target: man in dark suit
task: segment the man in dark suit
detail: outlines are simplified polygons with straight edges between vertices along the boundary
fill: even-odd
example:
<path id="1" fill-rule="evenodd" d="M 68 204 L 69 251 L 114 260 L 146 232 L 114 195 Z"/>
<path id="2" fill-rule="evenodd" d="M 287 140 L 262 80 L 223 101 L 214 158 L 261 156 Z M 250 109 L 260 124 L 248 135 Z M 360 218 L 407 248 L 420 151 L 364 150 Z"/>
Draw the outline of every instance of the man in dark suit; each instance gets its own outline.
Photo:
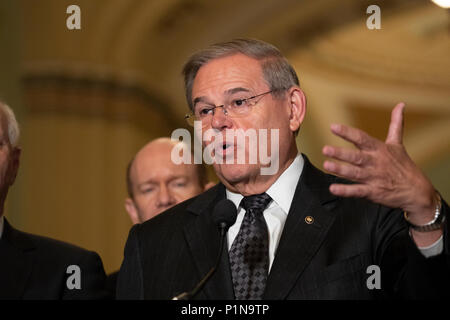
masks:
<path id="1" fill-rule="evenodd" d="M 20 149 L 17 145 L 19 134 L 19 129 L 13 111 L 5 104 L 0 101 L 0 299 L 103 299 L 109 296 L 104 288 L 105 276 L 102 262 L 98 254 L 86 250 L 67 243 L 40 236 L 24 233 L 13 228 L 3 216 L 4 203 L 10 186 L 14 183 L 19 165 Z"/>
<path id="2" fill-rule="evenodd" d="M 223 255 L 217 270 L 193 299 L 362 299 L 385 298 L 442 298 L 449 284 L 449 258 L 446 216 L 449 209 L 430 182 L 409 158 L 402 144 L 402 116 L 404 104 L 399 104 L 394 108 L 387 140 L 383 143 L 356 129 L 333 124 L 332 132 L 356 145 L 356 150 L 326 146 L 322 153 L 341 162 L 325 161 L 324 168 L 342 178 L 321 172 L 312 165 L 306 156 L 298 153 L 295 138 L 305 117 L 306 101 L 294 70 L 276 48 L 262 41 L 241 39 L 212 46 L 192 56 L 184 68 L 186 95 L 191 112 L 187 119 L 198 121 L 195 130 L 217 134 L 213 142 L 202 136 L 204 145 L 210 148 L 215 159 L 214 168 L 221 182 L 213 188 L 172 208 L 152 219 L 131 229 L 125 249 L 125 255 L 119 275 L 117 294 L 118 299 L 169 299 L 193 288 L 214 264 L 220 245 L 219 231 L 211 216 L 215 204 L 224 199 L 232 200 L 237 209 L 237 220 L 226 233 L 228 254 Z M 229 139 L 227 134 L 237 129 L 254 130 L 264 148 L 270 145 L 270 161 L 249 162 L 253 149 L 239 139 Z M 225 161 L 234 160 L 243 150 L 246 161 Z"/>

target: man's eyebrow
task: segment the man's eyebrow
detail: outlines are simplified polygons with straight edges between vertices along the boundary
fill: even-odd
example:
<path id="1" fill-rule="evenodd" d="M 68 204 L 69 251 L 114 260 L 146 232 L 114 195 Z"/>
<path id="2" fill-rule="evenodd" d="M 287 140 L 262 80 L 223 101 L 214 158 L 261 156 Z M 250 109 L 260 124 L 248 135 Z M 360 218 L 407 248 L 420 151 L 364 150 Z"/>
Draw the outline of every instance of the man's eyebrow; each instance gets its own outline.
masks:
<path id="1" fill-rule="evenodd" d="M 207 98 L 208 97 L 202 96 L 201 97 L 197 97 L 193 100 L 193 104 L 194 106 L 199 102 L 206 102 Z"/>
<path id="2" fill-rule="evenodd" d="M 226 95 L 230 95 L 234 94 L 238 92 L 250 92 L 250 90 L 246 88 L 242 87 L 237 87 L 225 91 L 224 94 Z M 196 97 L 193 101 L 193 105 L 195 106 L 198 102 L 202 102 L 209 103 L 207 100 L 209 99 L 205 96 L 199 96 L 201 97 Z"/>
<path id="3" fill-rule="evenodd" d="M 225 91 L 225 95 L 230 95 L 240 92 L 250 92 L 250 90 L 246 88 L 240 87 L 235 87 L 237 88 L 233 88 Z"/>
<path id="4" fill-rule="evenodd" d="M 157 185 L 158 183 L 150 179 L 136 184 L 139 188 L 140 187 L 148 185 Z"/>

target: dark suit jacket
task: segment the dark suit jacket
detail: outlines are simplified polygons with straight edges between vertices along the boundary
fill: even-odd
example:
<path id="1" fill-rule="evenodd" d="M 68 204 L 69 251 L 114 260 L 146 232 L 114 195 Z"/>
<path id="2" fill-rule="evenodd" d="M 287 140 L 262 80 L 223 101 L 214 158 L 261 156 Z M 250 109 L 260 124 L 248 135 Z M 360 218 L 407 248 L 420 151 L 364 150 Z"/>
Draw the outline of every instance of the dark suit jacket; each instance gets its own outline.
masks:
<path id="1" fill-rule="evenodd" d="M 449 284 L 449 246 L 446 226 L 444 239 L 445 245 L 444 253 L 433 258 L 425 259 L 410 238 L 407 226 L 400 211 L 384 207 L 362 199 L 336 197 L 329 192 L 328 187 L 339 179 L 315 169 L 305 156 L 305 163 L 285 225 L 267 282 L 264 299 L 362 299 L 385 298 L 429 298 L 442 297 Z M 214 264 L 219 248 L 219 232 L 209 216 L 217 201 L 226 197 L 224 185 L 219 184 L 209 190 L 172 208 L 150 220 L 131 229 L 125 249 L 125 255 L 118 278 L 117 299 L 170 299 L 181 292 L 190 291 Z M 220 267 L 194 299 L 234 299 L 228 255 L 223 254 Z M 381 272 L 381 290 L 367 288 L 367 281 L 373 272 L 366 273 L 369 265 L 379 265 Z M 305 223 L 305 216 L 312 216 L 315 221 L 311 224 Z M 448 206 L 444 203 L 444 211 L 448 212 Z"/>
<path id="2" fill-rule="evenodd" d="M 105 274 L 101 259 L 97 254 L 67 243 L 40 236 L 33 235 L 16 230 L 4 218 L 4 228 L 2 237 L 0 241 L 0 299 L 98 299 L 109 298 L 104 288 Z M 66 273 L 69 265 L 76 265 L 80 267 L 81 275 L 81 289 L 69 289 L 66 284 L 67 279 L 75 272 Z"/>
<path id="3" fill-rule="evenodd" d="M 117 280 L 119 271 L 116 271 L 112 273 L 107 275 L 105 285 L 106 289 L 109 293 L 112 298 L 115 298 L 116 294 Z"/>

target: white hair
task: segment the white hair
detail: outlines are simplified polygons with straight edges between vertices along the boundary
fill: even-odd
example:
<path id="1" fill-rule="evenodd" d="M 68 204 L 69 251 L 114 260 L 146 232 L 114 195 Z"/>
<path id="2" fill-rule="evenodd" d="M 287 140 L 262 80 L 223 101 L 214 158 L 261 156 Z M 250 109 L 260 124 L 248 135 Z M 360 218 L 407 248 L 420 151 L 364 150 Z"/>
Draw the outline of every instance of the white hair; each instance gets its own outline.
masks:
<path id="1" fill-rule="evenodd" d="M 19 126 L 14 113 L 10 107 L 5 103 L 1 101 L 0 102 L 0 109 L 6 117 L 8 130 L 8 135 L 9 141 L 12 147 L 17 147 L 18 145 L 20 134 Z"/>

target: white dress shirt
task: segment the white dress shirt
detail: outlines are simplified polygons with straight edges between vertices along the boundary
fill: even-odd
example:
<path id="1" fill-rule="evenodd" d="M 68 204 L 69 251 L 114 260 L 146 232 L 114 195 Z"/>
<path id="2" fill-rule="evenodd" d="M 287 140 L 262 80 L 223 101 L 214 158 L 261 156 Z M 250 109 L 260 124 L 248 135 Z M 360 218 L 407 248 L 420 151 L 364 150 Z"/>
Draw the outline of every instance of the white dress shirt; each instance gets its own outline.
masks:
<path id="1" fill-rule="evenodd" d="M 275 254 L 294 195 L 304 164 L 304 158 L 299 154 L 290 165 L 271 186 L 266 192 L 273 199 L 263 213 L 267 225 L 269 236 L 269 271 L 271 269 Z M 229 228 L 227 236 L 228 242 L 228 249 L 229 251 L 234 240 L 238 233 L 245 214 L 245 209 L 239 206 L 243 195 L 226 190 L 227 198 L 233 202 L 238 209 L 237 219 L 234 225 Z"/>
<path id="2" fill-rule="evenodd" d="M 298 182 L 300 178 L 304 165 L 304 159 L 299 153 L 291 164 L 280 176 L 266 192 L 273 199 L 263 213 L 267 225 L 269 236 L 269 271 L 270 271 L 279 242 L 290 208 Z M 239 232 L 246 210 L 239 206 L 243 195 L 226 190 L 227 199 L 231 200 L 239 210 L 235 224 L 230 227 L 227 234 L 228 246 L 228 250 L 230 250 L 233 242 Z M 440 254 L 443 250 L 443 237 L 431 245 L 424 248 L 419 248 L 421 252 L 425 257 L 429 257 Z"/>

